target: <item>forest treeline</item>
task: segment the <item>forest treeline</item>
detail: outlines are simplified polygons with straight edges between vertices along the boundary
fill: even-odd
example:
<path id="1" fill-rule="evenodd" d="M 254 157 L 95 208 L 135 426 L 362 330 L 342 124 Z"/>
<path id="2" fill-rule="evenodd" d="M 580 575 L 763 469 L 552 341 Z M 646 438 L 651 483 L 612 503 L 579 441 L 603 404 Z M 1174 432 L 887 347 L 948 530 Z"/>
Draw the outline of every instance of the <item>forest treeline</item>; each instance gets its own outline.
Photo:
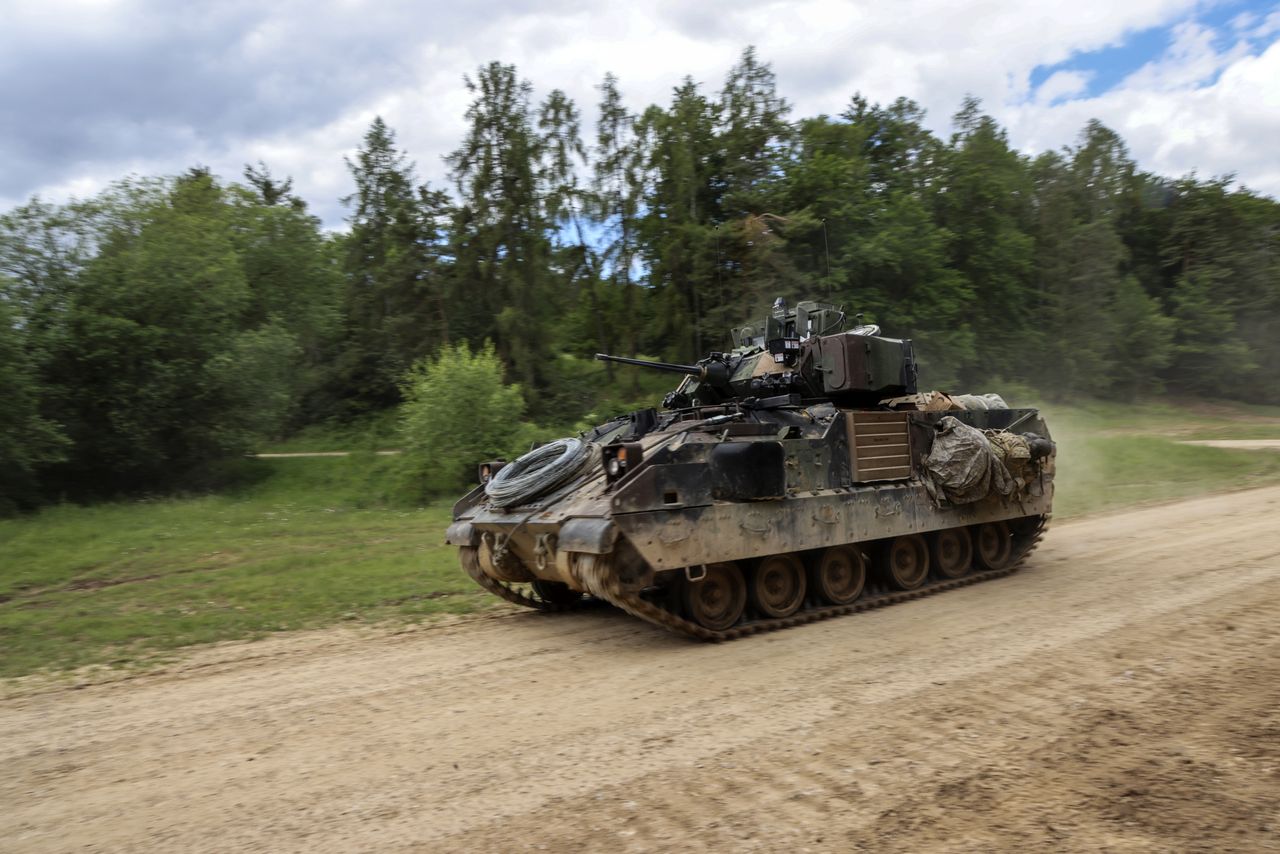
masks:
<path id="1" fill-rule="evenodd" d="M 450 187 L 426 185 L 385 121 L 375 119 L 348 165 L 353 183 L 345 231 L 327 232 L 290 185 L 259 163 L 231 182 L 197 167 L 175 178 L 126 178 L 95 197 L 58 206 L 35 199 L 0 217 L 0 504 L 23 506 L 54 498 L 162 488 L 201 466 L 302 425 L 357 416 L 399 404 L 415 363 L 491 343 L 508 382 L 518 384 L 529 418 L 569 424 L 589 409 L 609 367 L 587 361 L 595 350 L 687 361 L 729 345 L 727 329 L 762 314 L 776 296 L 827 300 L 916 342 L 926 387 L 966 390 L 1014 380 L 1056 397 L 1179 393 L 1280 403 L 1280 204 L 1221 178 L 1167 177 L 1139 171 L 1118 134 L 1092 121 L 1068 147 L 1030 157 L 1011 148 L 1006 131 L 971 99 L 962 104 L 945 139 L 926 128 L 921 107 L 904 98 L 883 106 L 855 94 L 840 116 L 795 117 L 768 67 L 748 48 L 717 91 L 686 78 L 664 104 L 629 112 L 615 77 L 605 76 L 589 116 L 558 89 L 539 102 L 514 66 L 492 62 L 464 81 L 472 95 L 465 136 L 447 160 Z"/>

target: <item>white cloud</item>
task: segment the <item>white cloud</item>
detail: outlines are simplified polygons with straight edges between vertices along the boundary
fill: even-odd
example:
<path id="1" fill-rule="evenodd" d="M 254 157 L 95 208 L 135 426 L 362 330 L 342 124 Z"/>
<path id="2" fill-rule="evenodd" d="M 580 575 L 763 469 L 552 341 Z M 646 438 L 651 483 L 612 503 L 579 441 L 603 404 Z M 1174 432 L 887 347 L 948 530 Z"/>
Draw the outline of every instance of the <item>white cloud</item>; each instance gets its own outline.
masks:
<path id="1" fill-rule="evenodd" d="M 1085 92 L 1093 75 L 1087 72 L 1077 71 L 1056 71 L 1035 90 L 1035 103 L 1039 105 L 1049 105 L 1056 101 L 1077 96 Z"/>
<path id="2" fill-rule="evenodd" d="M 1014 106 L 1003 116 L 1016 140 L 1029 152 L 1057 146 L 1095 117 L 1122 134 L 1142 168 L 1174 177 L 1196 171 L 1203 176 L 1235 173 L 1249 188 L 1280 197 L 1280 162 L 1275 155 L 1275 140 L 1280 138 L 1280 40 L 1258 55 L 1251 54 L 1240 41 L 1219 49 L 1204 29 L 1188 26 L 1178 30 L 1172 50 L 1137 70 L 1112 89 L 1093 97 L 1071 100 L 1048 106 L 1032 103 Z"/>
<path id="3" fill-rule="evenodd" d="M 443 185 L 447 174 L 441 158 L 460 141 L 468 97 L 460 78 L 491 59 L 514 63 L 540 95 L 560 87 L 579 103 L 588 137 L 593 131 L 598 81 L 614 71 L 632 108 L 665 101 L 686 73 L 714 91 L 745 45 L 755 44 L 799 116 L 842 111 L 856 90 L 881 103 L 906 95 L 928 109 L 933 128 L 943 133 L 965 94 L 977 95 L 1025 150 L 1042 150 L 1070 143 L 1088 118 L 1097 117 L 1123 134 L 1143 167 L 1171 174 L 1236 172 L 1253 188 L 1280 195 L 1272 140 L 1280 137 L 1275 103 L 1280 76 L 1274 40 L 1280 15 L 1236 19 L 1229 39 L 1192 22 L 1197 0 L 1080 0 L 1070 5 L 1030 6 L 1020 0 L 928 0 L 897 4 L 832 0 L 739 0 L 733 4 L 646 0 L 608 6 L 561 0 L 486 0 L 453 4 L 390 0 L 378 3 L 229 0 L 195 13 L 154 0 L 18 2 L 0 34 L 0 121 L 8 130 L 0 149 L 0 210 L 38 192 L 55 199 L 133 171 L 170 174 L 200 162 L 233 179 L 244 163 L 262 159 L 278 173 L 293 174 L 296 188 L 332 226 L 344 216 L 337 199 L 351 190 L 342 155 L 353 152 L 374 114 L 384 115 L 424 177 Z M 1032 91 L 1032 71 L 1123 42 L 1132 33 L 1154 27 L 1172 27 L 1170 50 L 1109 91 L 1090 97 L 1088 70 L 1059 70 Z"/>

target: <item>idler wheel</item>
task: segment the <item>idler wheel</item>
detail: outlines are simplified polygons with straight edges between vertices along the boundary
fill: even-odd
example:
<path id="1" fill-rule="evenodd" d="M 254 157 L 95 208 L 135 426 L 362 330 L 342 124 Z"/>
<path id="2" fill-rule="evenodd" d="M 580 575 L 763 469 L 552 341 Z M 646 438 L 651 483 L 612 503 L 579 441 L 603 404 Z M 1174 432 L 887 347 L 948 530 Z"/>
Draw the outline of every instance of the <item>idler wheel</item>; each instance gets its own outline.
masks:
<path id="1" fill-rule="evenodd" d="M 773 618 L 787 617 L 799 610 L 803 603 L 807 587 L 807 581 L 803 564 L 797 556 L 789 554 L 766 557 L 760 561 L 752 575 L 751 590 L 751 603 L 764 615 Z"/>
<path id="2" fill-rule="evenodd" d="M 861 594 L 864 588 L 866 579 L 866 562 L 861 552 L 854 546 L 834 546 L 822 552 L 812 574 L 812 582 L 817 593 L 827 602 L 837 605 L 843 605 L 855 601 Z"/>
<path id="3" fill-rule="evenodd" d="M 924 538 L 919 535 L 908 535 L 895 538 L 884 547 L 881 556 L 881 565 L 888 579 L 898 588 L 904 590 L 912 590 L 921 586 L 927 578 L 929 569 L 929 553 Z"/>
<path id="4" fill-rule="evenodd" d="M 745 608 L 747 597 L 746 583 L 738 566 L 732 562 L 706 565 L 704 577 L 695 581 L 683 580 L 682 596 L 688 616 L 696 623 L 713 631 L 723 631 L 732 627 L 741 617 Z"/>
<path id="5" fill-rule="evenodd" d="M 976 530 L 976 556 L 978 564 L 988 570 L 1003 570 L 1010 562 L 1013 550 L 1012 535 L 1008 524 L 1004 520 L 980 524 Z"/>
<path id="6" fill-rule="evenodd" d="M 942 576 L 949 578 L 960 578 L 970 570 L 973 558 L 973 545 L 972 538 L 967 528 L 954 528 L 935 532 L 931 537 L 931 556 L 933 565 Z"/>
<path id="7" fill-rule="evenodd" d="M 536 594 L 549 604 L 558 607 L 566 607 L 577 603 L 583 595 L 580 591 L 574 590 L 564 583 L 542 579 L 534 579 L 531 584 L 532 588 Z"/>

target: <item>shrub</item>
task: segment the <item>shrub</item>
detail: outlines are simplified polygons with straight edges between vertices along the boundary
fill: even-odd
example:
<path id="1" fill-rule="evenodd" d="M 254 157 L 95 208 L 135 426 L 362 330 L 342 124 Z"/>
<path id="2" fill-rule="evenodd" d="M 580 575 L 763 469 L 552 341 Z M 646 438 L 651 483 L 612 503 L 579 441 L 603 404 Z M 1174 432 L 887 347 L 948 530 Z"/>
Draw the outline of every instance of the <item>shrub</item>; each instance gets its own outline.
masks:
<path id="1" fill-rule="evenodd" d="M 410 487 L 420 496 L 436 493 L 455 492 L 474 482 L 474 466 L 485 459 L 501 456 L 511 458 L 523 429 L 524 404 L 519 386 L 503 384 L 501 364 L 491 343 L 474 352 L 465 343 L 443 349 L 437 357 L 418 362 L 406 377 L 401 387 L 406 402 L 401 406 L 400 429 L 404 452 L 402 462 Z"/>

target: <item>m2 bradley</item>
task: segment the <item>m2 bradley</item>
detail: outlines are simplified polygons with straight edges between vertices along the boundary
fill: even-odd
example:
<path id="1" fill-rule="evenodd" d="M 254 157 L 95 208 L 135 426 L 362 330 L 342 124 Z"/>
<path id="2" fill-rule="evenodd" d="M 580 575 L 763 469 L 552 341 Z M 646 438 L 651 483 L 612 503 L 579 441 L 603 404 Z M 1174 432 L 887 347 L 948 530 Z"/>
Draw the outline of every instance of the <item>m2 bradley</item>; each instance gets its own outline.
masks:
<path id="1" fill-rule="evenodd" d="M 481 484 L 456 503 L 446 541 L 459 547 L 461 565 L 481 586 L 514 603 L 551 612 L 576 608 L 592 597 L 694 639 L 719 640 L 872 608 L 1008 574 L 1020 565 L 1044 533 L 1052 503 L 1055 448 L 1036 409 L 1008 409 L 996 395 L 958 396 L 918 392 L 916 362 L 911 341 L 886 337 L 873 324 L 842 331 L 846 315 L 833 306 L 803 301 L 790 309 L 779 299 L 763 323 L 732 330 L 734 348 L 686 366 L 597 354 L 604 359 L 685 375 L 659 409 L 644 409 L 613 419 L 583 434 L 536 448 L 513 462 L 493 461 L 480 465 Z"/>

